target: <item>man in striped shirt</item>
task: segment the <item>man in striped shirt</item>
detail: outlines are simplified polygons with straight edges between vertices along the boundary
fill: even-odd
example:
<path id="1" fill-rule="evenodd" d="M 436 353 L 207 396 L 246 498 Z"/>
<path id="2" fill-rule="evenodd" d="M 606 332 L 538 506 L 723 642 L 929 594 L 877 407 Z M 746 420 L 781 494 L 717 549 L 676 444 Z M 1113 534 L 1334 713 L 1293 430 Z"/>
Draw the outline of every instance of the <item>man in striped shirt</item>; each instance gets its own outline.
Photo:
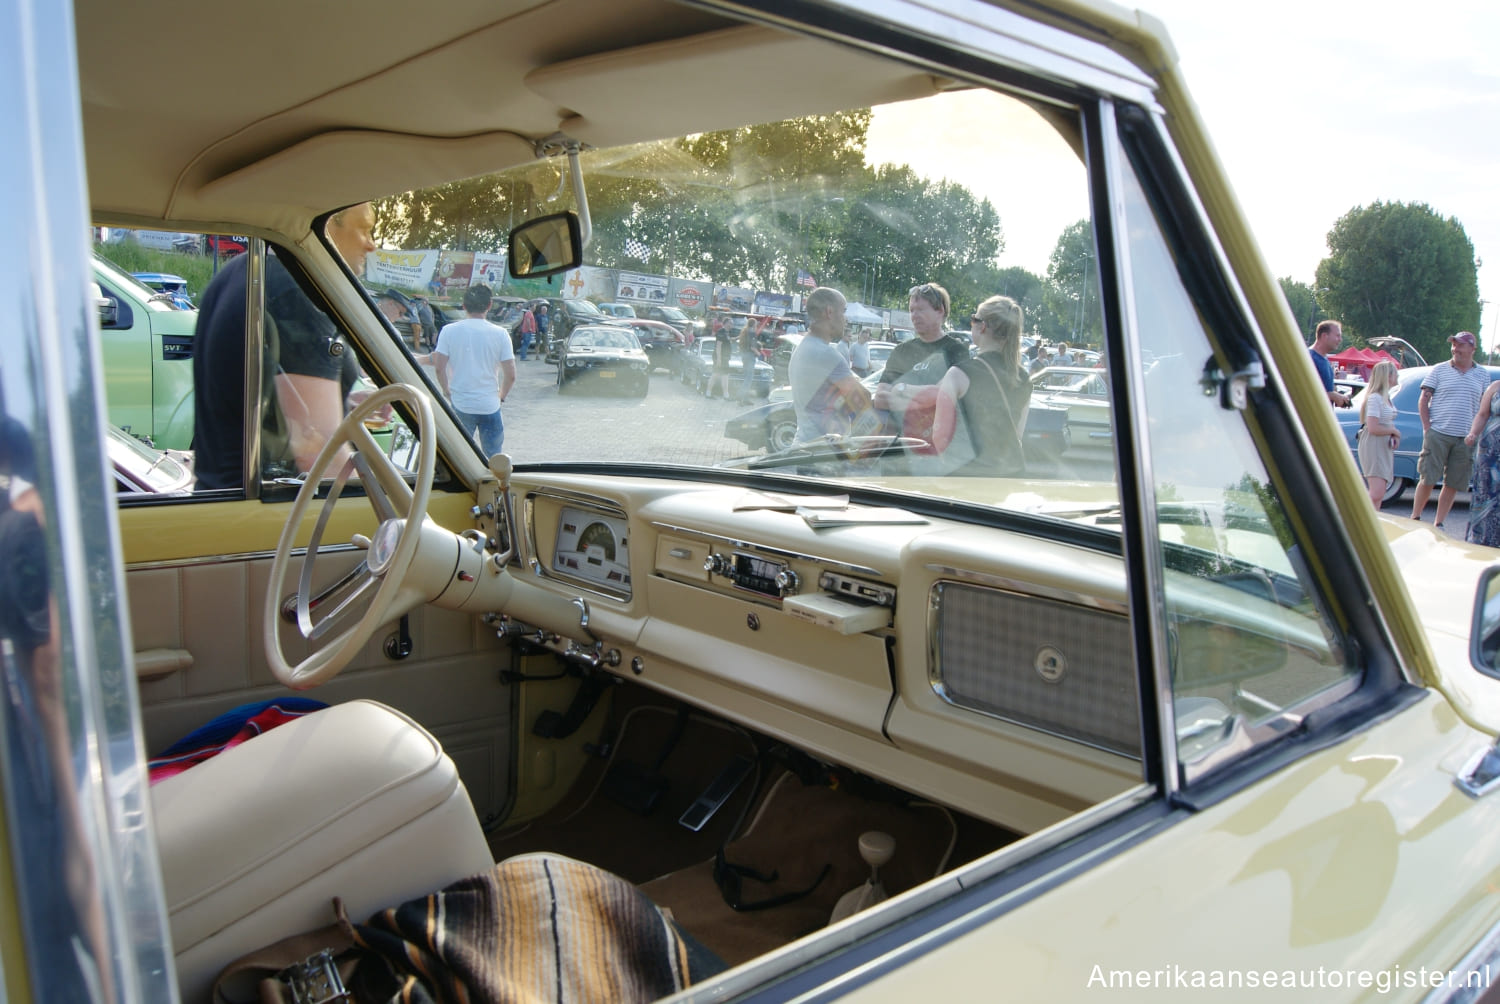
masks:
<path id="1" fill-rule="evenodd" d="M 1414 494 L 1413 519 L 1420 519 L 1435 483 L 1442 481 L 1435 522 L 1441 529 L 1458 489 L 1468 490 L 1474 456 L 1465 439 L 1477 413 L 1481 398 L 1490 381 L 1488 370 L 1475 365 L 1474 356 L 1477 345 L 1475 335 L 1465 330 L 1449 337 L 1452 357 L 1449 361 L 1433 366 L 1422 382 L 1419 400 L 1419 413 L 1424 431 L 1422 450 L 1418 460 L 1419 481 Z"/>

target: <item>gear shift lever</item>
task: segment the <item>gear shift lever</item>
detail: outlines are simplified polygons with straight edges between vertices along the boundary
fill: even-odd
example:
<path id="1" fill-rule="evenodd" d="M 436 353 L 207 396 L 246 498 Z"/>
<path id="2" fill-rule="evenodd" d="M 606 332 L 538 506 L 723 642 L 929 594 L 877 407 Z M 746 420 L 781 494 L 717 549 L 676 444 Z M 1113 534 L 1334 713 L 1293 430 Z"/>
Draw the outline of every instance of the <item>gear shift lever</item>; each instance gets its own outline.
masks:
<path id="1" fill-rule="evenodd" d="M 866 831 L 859 836 L 858 850 L 861 857 L 870 868 L 870 878 L 864 883 L 843 895 L 836 904 L 829 923 L 835 923 L 887 899 L 888 895 L 879 877 L 879 869 L 891 860 L 895 851 L 895 839 L 888 834 L 880 831 Z"/>

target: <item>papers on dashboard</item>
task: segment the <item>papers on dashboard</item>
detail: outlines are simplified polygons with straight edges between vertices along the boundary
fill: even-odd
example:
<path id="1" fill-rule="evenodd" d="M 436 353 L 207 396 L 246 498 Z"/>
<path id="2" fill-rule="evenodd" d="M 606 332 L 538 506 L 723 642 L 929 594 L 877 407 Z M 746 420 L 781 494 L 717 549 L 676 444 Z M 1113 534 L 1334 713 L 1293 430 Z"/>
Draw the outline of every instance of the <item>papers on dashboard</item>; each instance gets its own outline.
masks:
<path id="1" fill-rule="evenodd" d="M 923 524 L 928 522 L 927 518 L 900 509 L 873 507 L 869 508 L 855 507 L 837 511 L 802 509 L 797 510 L 807 524 L 815 529 L 846 526 L 873 525 Z"/>
<path id="2" fill-rule="evenodd" d="M 734 506 L 734 511 L 762 510 L 794 513 L 801 516 L 812 528 L 867 525 L 924 524 L 928 522 L 926 518 L 900 509 L 892 508 L 850 506 L 849 495 L 820 496 L 796 495 L 752 491 L 744 493 Z"/>
<path id="3" fill-rule="evenodd" d="M 734 511 L 765 510 L 788 512 L 799 512 L 803 510 L 840 510 L 847 509 L 850 500 L 848 495 L 823 496 L 797 495 L 785 495 L 777 493 L 751 491 L 744 494 L 734 506 Z"/>

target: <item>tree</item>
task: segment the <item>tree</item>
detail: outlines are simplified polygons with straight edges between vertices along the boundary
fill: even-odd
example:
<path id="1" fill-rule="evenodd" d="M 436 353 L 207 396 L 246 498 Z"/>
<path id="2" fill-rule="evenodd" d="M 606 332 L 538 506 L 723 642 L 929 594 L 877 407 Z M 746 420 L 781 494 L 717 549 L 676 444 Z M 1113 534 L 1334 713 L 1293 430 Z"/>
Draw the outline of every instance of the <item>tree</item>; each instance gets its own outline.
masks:
<path id="1" fill-rule="evenodd" d="M 1402 336 L 1428 358 L 1445 358 L 1448 336 L 1459 330 L 1477 330 L 1480 313 L 1477 284 L 1477 264 L 1473 246 L 1457 218 L 1442 218 L 1427 205 L 1378 202 L 1355 208 L 1337 221 L 1327 236 L 1331 255 L 1317 266 L 1317 285 L 1324 291 L 1318 303 L 1355 335 L 1365 338 L 1385 334 Z"/>
<path id="2" fill-rule="evenodd" d="M 1072 344 L 1102 345 L 1102 316 L 1099 303 L 1099 283 L 1090 220 L 1082 219 L 1067 227 L 1060 235 L 1049 262 L 1047 273 L 1047 303 L 1063 322 L 1069 332 L 1068 341 Z"/>
<path id="3" fill-rule="evenodd" d="M 1278 281 L 1291 312 L 1305 340 L 1310 342 L 1317 323 L 1329 316 L 1318 306 L 1313 288 L 1307 284 L 1293 280 L 1289 277 L 1281 277 Z"/>

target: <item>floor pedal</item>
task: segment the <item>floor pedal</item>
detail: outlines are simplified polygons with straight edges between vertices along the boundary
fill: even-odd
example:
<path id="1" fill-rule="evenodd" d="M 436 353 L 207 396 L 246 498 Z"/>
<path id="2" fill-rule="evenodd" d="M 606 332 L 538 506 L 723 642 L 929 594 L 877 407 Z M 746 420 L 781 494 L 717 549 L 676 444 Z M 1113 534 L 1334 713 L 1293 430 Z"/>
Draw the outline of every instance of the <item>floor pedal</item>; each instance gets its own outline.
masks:
<path id="1" fill-rule="evenodd" d="M 721 772 L 687 809 L 679 819 L 679 824 L 692 831 L 699 832 L 745 780 L 754 766 L 755 759 L 741 754 L 727 766 Z"/>

